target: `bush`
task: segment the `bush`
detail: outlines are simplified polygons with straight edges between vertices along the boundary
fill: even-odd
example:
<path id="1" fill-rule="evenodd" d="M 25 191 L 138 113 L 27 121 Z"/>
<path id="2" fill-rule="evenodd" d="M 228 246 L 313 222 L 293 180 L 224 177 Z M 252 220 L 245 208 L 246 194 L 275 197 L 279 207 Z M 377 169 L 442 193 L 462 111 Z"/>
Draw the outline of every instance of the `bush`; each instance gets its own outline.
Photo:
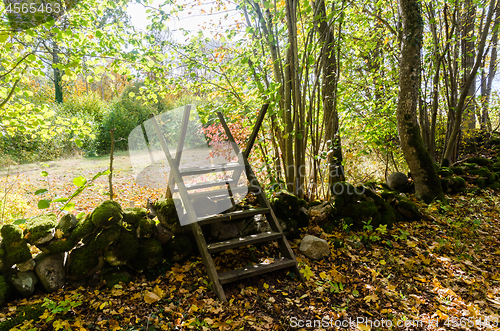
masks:
<path id="1" fill-rule="evenodd" d="M 115 128 L 114 135 L 115 140 L 123 139 L 115 143 L 115 148 L 119 150 L 126 150 L 128 146 L 127 138 L 130 133 L 135 127 L 148 119 L 150 113 L 155 112 L 151 106 L 145 105 L 140 101 L 130 97 L 130 93 L 132 92 L 138 95 L 140 85 L 136 85 L 126 88 L 120 99 L 114 101 L 111 105 L 109 111 L 105 114 L 101 124 L 99 125 L 96 140 L 96 149 L 99 154 L 105 154 L 110 152 L 111 142 L 110 130 Z"/>

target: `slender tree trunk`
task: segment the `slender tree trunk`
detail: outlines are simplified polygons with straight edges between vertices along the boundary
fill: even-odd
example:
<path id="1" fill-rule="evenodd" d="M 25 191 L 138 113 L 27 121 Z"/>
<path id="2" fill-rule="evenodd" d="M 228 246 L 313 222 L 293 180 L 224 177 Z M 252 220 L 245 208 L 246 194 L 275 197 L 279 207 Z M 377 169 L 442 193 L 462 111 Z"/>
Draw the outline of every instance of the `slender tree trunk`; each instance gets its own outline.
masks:
<path id="1" fill-rule="evenodd" d="M 423 22 L 421 14 L 421 2 L 417 0 L 399 0 L 398 2 L 402 19 L 403 35 L 399 76 L 399 87 L 397 111 L 398 128 L 402 149 L 415 183 L 416 196 L 427 203 L 442 195 L 440 180 L 427 150 L 424 145 L 420 132 L 420 128 L 417 122 L 417 113 L 419 96 L 421 61 L 421 49 L 423 38 Z"/>
<path id="2" fill-rule="evenodd" d="M 474 28 L 476 13 L 476 6 L 473 0 L 465 0 L 463 9 L 461 38 L 462 56 L 462 70 L 463 68 L 462 84 L 465 85 L 469 74 L 472 70 L 474 66 L 474 55 L 475 49 L 474 32 Z M 462 130 L 466 133 L 476 128 L 475 103 L 471 100 L 474 98 L 476 87 L 476 81 L 474 78 L 468 88 L 466 98 L 467 106 L 464 110 L 463 117 Z M 469 135 L 465 134 L 469 139 Z"/>
<path id="3" fill-rule="evenodd" d="M 446 164 L 450 163 L 450 158 L 454 150 L 457 139 L 461 128 L 462 118 L 465 107 L 470 85 L 475 81 L 477 70 L 478 70 L 483 58 L 483 54 L 487 37 L 491 23 L 496 1 L 494 0 L 490 0 L 490 3 L 485 25 L 481 34 L 481 39 L 477 51 L 475 63 L 471 71 L 468 75 L 465 84 L 461 87 L 460 97 L 456 109 L 456 116 L 454 126 L 450 134 L 450 138 L 447 143 L 443 158 L 443 163 Z"/>
<path id="4" fill-rule="evenodd" d="M 62 85 L 62 75 L 59 68 L 55 67 L 60 61 L 58 51 L 59 53 L 59 48 L 54 40 L 53 46 L 53 50 L 52 54 L 53 60 L 53 71 L 54 79 L 55 97 L 55 101 L 58 103 L 63 103 L 63 95 L 62 88 L 61 83 Z"/>
<path id="5" fill-rule="evenodd" d="M 338 73 L 335 38 L 333 31 L 333 27 L 328 25 L 327 20 L 326 6 L 324 0 L 319 0 L 314 3 L 315 7 L 315 16 L 317 19 L 316 27 L 322 47 L 322 62 L 323 74 L 322 81 L 323 111 L 325 130 L 325 140 L 329 142 L 326 147 L 332 152 L 328 153 L 327 161 L 329 165 L 329 184 L 330 186 L 337 182 L 345 180 L 342 164 L 342 151 L 339 130 L 339 122 L 338 113 L 336 108 Z"/>
<path id="6" fill-rule="evenodd" d="M 491 95 L 492 88 L 492 84 L 496 74 L 497 64 L 497 57 L 498 37 L 500 25 L 500 2 L 497 2 L 496 9 L 493 34 L 491 44 L 491 53 L 488 71 L 488 75 L 486 78 L 483 70 L 482 73 L 481 93 L 482 99 L 482 111 L 480 123 L 481 123 L 481 129 L 490 131 L 492 130 L 491 121 L 489 115 L 489 106 Z"/>

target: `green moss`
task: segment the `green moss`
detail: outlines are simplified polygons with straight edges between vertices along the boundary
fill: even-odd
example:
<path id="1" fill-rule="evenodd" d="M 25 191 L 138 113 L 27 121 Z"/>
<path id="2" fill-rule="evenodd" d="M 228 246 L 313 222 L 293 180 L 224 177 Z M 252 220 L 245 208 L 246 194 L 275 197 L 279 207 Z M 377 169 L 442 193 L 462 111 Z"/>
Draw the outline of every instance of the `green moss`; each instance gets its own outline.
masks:
<path id="1" fill-rule="evenodd" d="M 453 175 L 454 173 L 455 172 L 451 169 L 446 167 L 442 167 L 436 172 L 442 177 L 449 177 Z"/>
<path id="2" fill-rule="evenodd" d="M 188 237 L 182 236 L 175 236 L 172 240 L 165 244 L 165 256 L 168 261 L 174 262 L 178 262 L 191 255 L 193 250 L 192 246 L 191 241 Z"/>
<path id="3" fill-rule="evenodd" d="M 176 205 L 180 204 L 180 201 L 177 199 L 161 199 L 154 202 L 153 206 L 157 215 L 158 219 L 162 224 L 166 226 L 175 224 L 179 222 L 178 213 L 177 215 Z"/>
<path id="4" fill-rule="evenodd" d="M 405 220 L 408 221 L 416 221 L 421 220 L 422 216 L 416 205 L 408 199 L 403 197 L 398 197 L 398 202 L 396 206 L 397 210 L 403 215 Z"/>
<path id="5" fill-rule="evenodd" d="M 500 188 L 500 183 L 498 182 L 494 182 L 494 183 L 489 185 L 490 188 L 494 190 L 499 190 Z"/>
<path id="6" fill-rule="evenodd" d="M 467 163 L 471 163 L 476 164 L 482 166 L 487 166 L 491 164 L 492 162 L 492 161 L 486 158 L 478 157 L 471 157 L 466 160 Z"/>
<path id="7" fill-rule="evenodd" d="M 55 228 L 62 231 L 65 237 L 69 237 L 71 233 L 78 223 L 78 221 L 74 215 L 70 214 L 65 214 L 61 219 Z"/>
<path id="8" fill-rule="evenodd" d="M 21 239 L 21 240 L 7 244 L 5 248 L 6 252 L 5 261 L 6 265 L 5 267 L 9 268 L 10 266 L 30 260 L 32 257 L 30 250 L 25 239 Z"/>
<path id="9" fill-rule="evenodd" d="M 134 269 L 139 270 L 143 270 L 147 268 L 151 268 L 161 263 L 163 259 L 163 249 L 161 244 L 158 240 L 154 239 L 147 239 L 141 243 L 137 257 L 131 261 L 131 265 Z"/>
<path id="10" fill-rule="evenodd" d="M 72 250 L 69 257 L 70 261 L 67 269 L 68 271 L 68 275 L 72 278 L 77 278 L 77 279 L 86 277 L 92 270 L 97 268 L 100 264 L 100 255 L 96 253 L 90 245 L 86 245 Z"/>
<path id="11" fill-rule="evenodd" d="M 361 201 L 363 202 L 356 203 L 354 208 L 353 209 L 351 216 L 355 218 L 360 218 L 364 220 L 365 220 L 379 212 L 376 204 L 372 201 Z"/>
<path id="12" fill-rule="evenodd" d="M 92 221 L 96 227 L 108 228 L 114 225 L 120 224 L 123 218 L 123 212 L 121 207 L 119 203 L 114 201 L 108 200 L 102 203 L 92 212 L 91 217 Z"/>
<path id="13" fill-rule="evenodd" d="M 84 219 L 79 221 L 74 229 L 71 234 L 70 238 L 76 242 L 92 234 L 96 231 L 97 227 L 95 226 L 93 222 L 90 214 Z"/>
<path id="14" fill-rule="evenodd" d="M 475 184 L 481 188 L 482 188 L 486 187 L 487 180 L 484 178 L 479 178 L 475 180 Z"/>
<path id="15" fill-rule="evenodd" d="M 123 227 L 116 225 L 107 229 L 103 229 L 90 244 L 89 244 L 96 253 L 100 254 L 107 248 L 112 244 L 118 240 Z"/>
<path id="16" fill-rule="evenodd" d="M 353 186 L 353 185 L 347 182 L 337 182 L 331 186 L 331 189 L 332 195 L 339 196 L 341 196 L 346 203 L 349 202 L 356 202 L 362 198 L 362 189 L 361 191 Z"/>
<path id="17" fill-rule="evenodd" d="M 130 274 L 124 271 L 117 271 L 115 272 L 109 272 L 104 275 L 104 279 L 106 283 L 106 288 L 110 289 L 114 287 L 116 285 L 120 283 L 127 284 L 132 280 L 132 278 Z"/>
<path id="18" fill-rule="evenodd" d="M 138 223 L 141 219 L 147 218 L 147 208 L 134 207 L 132 208 L 125 208 L 123 211 L 123 221 L 129 224 L 134 224 Z"/>
<path id="19" fill-rule="evenodd" d="M 7 225 L 3 225 L 0 231 L 2 237 L 5 244 L 11 243 L 19 240 L 22 239 L 23 235 L 23 231 L 22 230 L 19 226 L 11 224 L 5 224 Z"/>
<path id="20" fill-rule="evenodd" d="M 137 227 L 137 237 L 140 238 L 149 238 L 153 236 L 154 231 L 156 224 L 154 221 L 148 218 L 143 218 L 138 222 Z"/>
<path id="21" fill-rule="evenodd" d="M 17 306 L 15 317 L 11 317 L 0 323 L 0 331 L 9 331 L 18 325 L 23 324 L 24 321 L 30 321 L 28 320 L 38 321 L 41 315 L 45 312 L 46 308 L 42 303 L 30 305 L 21 305 Z"/>
<path id="22" fill-rule="evenodd" d="M 453 177 L 452 180 L 459 188 L 465 188 L 466 186 L 466 182 L 464 178 L 457 176 L 455 177 Z"/>
<path id="23" fill-rule="evenodd" d="M 140 246 L 139 242 L 136 238 L 135 234 L 130 231 L 124 230 L 121 231 L 118 240 L 108 247 L 104 255 L 107 262 L 112 265 L 119 265 L 124 263 L 133 259 L 137 256 L 139 247 Z"/>
<path id="24" fill-rule="evenodd" d="M 471 174 L 482 177 L 489 177 L 491 174 L 490 170 L 488 168 L 484 167 L 481 167 L 483 168 L 469 170 L 468 172 Z"/>
<path id="25" fill-rule="evenodd" d="M 3 306 L 4 304 L 7 300 L 11 291 L 11 287 L 6 278 L 2 275 L 0 275 L 0 306 Z"/>
<path id="26" fill-rule="evenodd" d="M 459 175 L 464 175 L 465 173 L 464 169 L 461 167 L 456 166 L 448 168 L 452 170 L 454 174 Z"/>
<path id="27" fill-rule="evenodd" d="M 53 212 L 48 214 L 42 215 L 31 219 L 26 222 L 26 228 L 24 232 L 24 235 L 28 240 L 30 244 L 36 244 L 40 240 L 55 232 L 53 231 L 57 225 L 57 217 Z"/>
<path id="28" fill-rule="evenodd" d="M 76 243 L 70 238 L 62 238 L 64 239 L 59 239 L 49 242 L 47 246 L 40 247 L 40 249 L 44 252 L 51 253 L 56 254 L 54 253 L 59 253 L 68 252 L 75 247 Z"/>

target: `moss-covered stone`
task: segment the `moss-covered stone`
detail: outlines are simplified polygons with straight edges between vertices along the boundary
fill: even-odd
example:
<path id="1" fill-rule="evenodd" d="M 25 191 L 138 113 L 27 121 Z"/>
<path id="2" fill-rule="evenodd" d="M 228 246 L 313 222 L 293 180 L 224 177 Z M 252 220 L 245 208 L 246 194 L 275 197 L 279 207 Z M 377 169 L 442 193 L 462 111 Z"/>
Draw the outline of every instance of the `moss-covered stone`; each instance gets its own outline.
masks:
<path id="1" fill-rule="evenodd" d="M 184 259 L 192 254 L 193 250 L 191 241 L 188 237 L 184 236 L 176 236 L 170 241 L 164 245 L 165 258 L 169 261 L 174 262 L 178 262 Z"/>
<path id="2" fill-rule="evenodd" d="M 492 161 L 486 158 L 480 157 L 471 157 L 466 160 L 467 163 L 473 163 L 482 166 L 487 166 L 491 164 L 492 162 Z"/>
<path id="3" fill-rule="evenodd" d="M 138 238 L 150 238 L 153 236 L 156 223 L 152 220 L 148 218 L 143 218 L 137 223 L 137 227 L 136 232 Z"/>
<path id="4" fill-rule="evenodd" d="M 58 239 L 52 240 L 46 244 L 42 246 L 38 246 L 42 252 L 54 254 L 68 252 L 76 246 L 76 242 L 70 238 L 60 238 L 62 239 Z"/>
<path id="5" fill-rule="evenodd" d="M 32 259 L 32 256 L 26 240 L 22 239 L 17 241 L 6 244 L 5 251 L 6 251 L 5 260 L 5 267 L 9 268 L 11 266 L 15 264 L 22 263 Z"/>
<path id="6" fill-rule="evenodd" d="M 500 182 L 495 182 L 491 184 L 490 183 L 489 188 L 490 188 L 494 190 L 499 190 L 500 188 Z"/>
<path id="7" fill-rule="evenodd" d="M 304 199 L 300 199 L 291 193 L 283 190 L 275 194 L 273 198 L 271 198 L 271 206 L 277 218 L 280 219 L 284 226 L 284 231 L 286 236 L 295 237 L 299 235 L 298 227 L 307 227 L 309 224 L 309 216 L 307 211 L 305 208 L 307 204 Z"/>
<path id="8" fill-rule="evenodd" d="M 120 283 L 127 284 L 132 280 L 132 277 L 128 272 L 124 271 L 116 271 L 112 272 L 107 272 L 103 277 L 106 283 L 106 288 L 110 289 L 114 287 L 116 285 Z"/>
<path id="9" fill-rule="evenodd" d="M 116 225 L 107 229 L 103 229 L 90 244 L 90 245 L 95 252 L 100 254 L 112 244 L 118 240 L 123 227 Z"/>
<path id="10" fill-rule="evenodd" d="M 154 210 L 160 223 L 168 228 L 172 225 L 174 225 L 179 222 L 178 214 L 177 212 L 176 205 L 181 205 L 180 200 L 176 199 L 159 199 L 153 203 Z"/>
<path id="11" fill-rule="evenodd" d="M 123 209 L 123 222 L 125 222 L 129 224 L 136 224 L 141 220 L 145 218 L 147 218 L 148 213 L 146 208 L 136 207 L 130 207 L 132 208 L 127 208 Z"/>
<path id="12" fill-rule="evenodd" d="M 6 245 L 13 242 L 20 240 L 23 236 L 23 232 L 20 227 L 12 224 L 5 224 L 7 225 L 3 225 L 0 231 L 1 237 L 2 235 L 3 243 Z"/>
<path id="13" fill-rule="evenodd" d="M 405 221 L 417 221 L 421 219 L 422 215 L 418 209 L 418 208 L 415 203 L 406 198 L 400 196 L 398 197 L 397 198 L 398 202 L 396 206 L 397 211 L 403 215 Z"/>
<path id="14" fill-rule="evenodd" d="M 455 172 L 451 169 L 446 167 L 442 167 L 436 172 L 442 177 L 449 177 L 453 175 L 454 173 Z"/>
<path id="15" fill-rule="evenodd" d="M 91 217 L 91 214 L 84 219 L 79 221 L 77 224 L 75 228 L 70 235 L 71 239 L 77 242 L 82 239 L 93 234 L 96 230 L 97 228 L 94 224 Z"/>
<path id="16" fill-rule="evenodd" d="M 362 197 L 363 191 L 356 188 L 351 184 L 347 182 L 337 182 L 331 186 L 331 191 L 335 198 L 335 203 L 337 206 L 337 200 L 340 196 L 343 203 L 355 202 L 359 201 Z"/>
<path id="17" fill-rule="evenodd" d="M 151 268 L 161 263 L 163 259 L 163 249 L 161 244 L 158 240 L 154 239 L 147 239 L 142 242 L 137 257 L 131 261 L 130 260 L 130 265 L 136 270 L 141 271 L 147 268 Z"/>
<path id="18" fill-rule="evenodd" d="M 458 166 L 452 166 L 454 167 L 449 167 L 453 172 L 455 174 L 460 176 L 465 174 L 465 172 L 463 168 Z"/>
<path id="19" fill-rule="evenodd" d="M 476 183 L 474 184 L 481 188 L 485 188 L 487 183 L 487 179 L 485 178 L 477 178 L 474 183 Z"/>
<path id="20" fill-rule="evenodd" d="M 92 212 L 91 217 L 92 221 L 96 227 L 108 228 L 114 225 L 121 224 L 123 217 L 123 212 L 120 204 L 115 201 L 107 200 L 102 203 Z"/>
<path id="21" fill-rule="evenodd" d="M 24 321 L 30 321 L 28 320 L 38 321 L 41 315 L 45 312 L 46 308 L 41 302 L 37 304 L 23 305 L 18 305 L 14 316 L 8 318 L 4 321 L 0 323 L 0 331 L 10 331 L 15 327 L 24 323 Z"/>
<path id="22" fill-rule="evenodd" d="M 72 250 L 69 257 L 69 261 L 67 269 L 68 271 L 68 277 L 74 279 L 81 279 L 86 277 L 98 271 L 104 265 L 104 261 L 103 257 L 99 254 L 97 254 L 91 245 L 86 245 Z"/>
<path id="23" fill-rule="evenodd" d="M 7 300 L 11 291 L 11 287 L 6 278 L 2 275 L 0 275 L 0 306 L 3 306 Z"/>
<path id="24" fill-rule="evenodd" d="M 78 222 L 77 218 L 72 214 L 66 214 L 61 218 L 56 227 L 56 230 L 58 230 L 62 231 L 64 237 L 68 237 L 72 234 L 71 233 L 75 228 L 77 226 Z"/>
<path id="25" fill-rule="evenodd" d="M 54 236 L 55 232 L 55 228 L 57 224 L 57 216 L 53 213 L 49 213 L 44 215 L 43 215 L 29 219 L 26 223 L 26 228 L 24 231 L 24 236 L 28 241 L 32 245 L 42 244 L 51 240 Z"/>
<path id="26" fill-rule="evenodd" d="M 125 263 L 133 259 L 137 256 L 140 244 L 136 238 L 135 234 L 130 231 L 124 229 L 121 232 L 118 240 L 108 247 L 105 253 L 104 252 L 104 257 L 109 264 L 113 266 L 117 266 L 127 264 Z"/>

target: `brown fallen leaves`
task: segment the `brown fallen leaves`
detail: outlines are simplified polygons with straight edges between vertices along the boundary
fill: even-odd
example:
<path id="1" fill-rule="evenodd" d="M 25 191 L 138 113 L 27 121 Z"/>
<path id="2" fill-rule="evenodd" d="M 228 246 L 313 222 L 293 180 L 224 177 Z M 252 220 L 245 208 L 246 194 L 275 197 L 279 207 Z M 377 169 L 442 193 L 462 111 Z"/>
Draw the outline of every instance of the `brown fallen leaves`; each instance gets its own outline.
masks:
<path id="1" fill-rule="evenodd" d="M 367 231 L 325 234 L 319 227 L 313 226 L 303 232 L 322 237 L 331 243 L 332 256 L 322 261 L 312 261 L 301 255 L 295 242 L 291 242 L 301 266 L 309 278 L 301 284 L 296 275 L 283 271 L 256 277 L 224 286 L 229 302 L 223 305 L 216 299 L 200 258 L 195 257 L 176 265 L 156 279 L 149 281 L 143 276 L 128 284 L 117 285 L 111 289 L 105 289 L 97 284 L 84 287 L 68 288 L 49 295 L 41 293 L 29 299 L 17 300 L 0 311 L 0 322 L 19 313 L 21 307 L 39 304 L 46 298 L 58 303 L 68 301 L 76 293 L 81 304 L 66 312 L 48 313 L 37 319 L 24 322 L 16 329 L 49 330 L 284 330 L 299 329 L 297 321 L 360 321 L 340 329 L 375 330 L 374 321 L 404 322 L 400 330 L 426 330 L 451 329 L 455 330 L 498 329 L 500 314 L 500 200 L 485 190 L 482 195 L 461 195 L 450 197 L 449 205 L 434 204 L 419 206 L 426 215 L 425 220 L 417 223 L 403 223 L 390 230 L 377 232 L 379 239 L 371 240 Z M 250 249 L 243 247 L 218 254 L 214 260 L 222 271 L 278 257 L 278 250 L 273 244 Z M 115 179 L 119 200 L 142 202 L 148 193 L 125 183 L 131 178 L 119 173 Z M 93 203 L 101 198 L 98 188 L 83 196 L 77 206 L 82 209 L 93 209 Z M 322 324 L 308 329 L 336 329 Z"/>

